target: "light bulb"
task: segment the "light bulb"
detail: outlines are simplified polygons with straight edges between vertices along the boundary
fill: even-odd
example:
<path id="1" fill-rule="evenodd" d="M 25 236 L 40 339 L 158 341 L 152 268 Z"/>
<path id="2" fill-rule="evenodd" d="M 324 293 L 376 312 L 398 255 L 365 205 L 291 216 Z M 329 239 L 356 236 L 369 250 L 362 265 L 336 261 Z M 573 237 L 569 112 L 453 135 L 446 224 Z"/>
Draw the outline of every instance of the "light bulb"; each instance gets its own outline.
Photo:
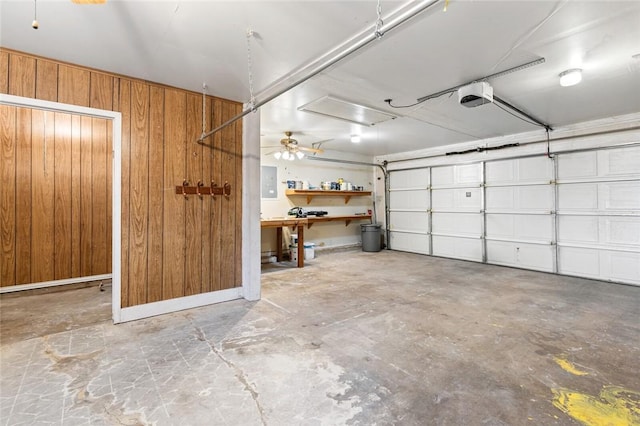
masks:
<path id="1" fill-rule="evenodd" d="M 289 157 L 289 161 L 294 161 L 295 157 L 292 153 Z"/>
<path id="2" fill-rule="evenodd" d="M 563 72 L 559 74 L 560 80 L 560 85 L 564 87 L 571 86 L 578 84 L 582 79 L 582 69 L 571 69 Z"/>
<path id="3" fill-rule="evenodd" d="M 282 153 L 278 151 L 279 152 L 275 152 L 274 155 L 274 156 L 278 161 L 282 155 Z"/>
<path id="4" fill-rule="evenodd" d="M 296 154 L 296 156 L 299 158 L 297 159 L 302 159 L 304 157 L 304 153 L 300 151 L 299 150 Z"/>
<path id="5" fill-rule="evenodd" d="M 282 153 L 282 157 L 284 160 L 288 160 L 290 156 L 289 152 L 287 151 L 286 151 Z"/>

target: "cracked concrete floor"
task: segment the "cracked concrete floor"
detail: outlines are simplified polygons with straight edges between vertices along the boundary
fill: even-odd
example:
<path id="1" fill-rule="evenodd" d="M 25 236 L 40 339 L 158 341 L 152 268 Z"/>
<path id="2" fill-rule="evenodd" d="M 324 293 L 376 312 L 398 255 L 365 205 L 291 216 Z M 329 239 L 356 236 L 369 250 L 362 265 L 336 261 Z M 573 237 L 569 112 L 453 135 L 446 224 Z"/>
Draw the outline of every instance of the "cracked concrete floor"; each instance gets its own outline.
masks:
<path id="1" fill-rule="evenodd" d="M 115 326 L 96 314 L 94 324 L 79 323 L 77 310 L 90 309 L 81 303 L 74 306 L 73 300 L 92 300 L 72 295 L 85 289 L 56 294 L 68 302 L 67 311 L 47 310 L 53 295 L 39 295 L 2 299 L 0 366 L 0 415 L 2 424 L 180 425 L 389 425 L 451 425 L 474 424 L 506 425 L 557 424 L 640 424 L 640 320 L 640 288 L 397 252 L 367 253 L 353 251 L 320 254 L 304 268 L 277 269 L 263 273 L 263 298 L 260 302 L 235 301 Z M 14 335 L 15 309 L 34 316 L 34 321 L 48 323 L 36 333 Z"/>

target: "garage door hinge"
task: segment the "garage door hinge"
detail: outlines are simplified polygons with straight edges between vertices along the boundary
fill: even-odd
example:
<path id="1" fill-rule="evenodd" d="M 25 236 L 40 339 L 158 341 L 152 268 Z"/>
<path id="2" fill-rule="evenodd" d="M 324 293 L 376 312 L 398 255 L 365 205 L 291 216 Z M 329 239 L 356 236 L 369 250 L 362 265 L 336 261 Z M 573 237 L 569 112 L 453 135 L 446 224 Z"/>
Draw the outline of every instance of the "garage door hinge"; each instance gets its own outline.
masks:
<path id="1" fill-rule="evenodd" d="M 556 214 L 557 212 L 553 210 L 551 210 L 550 213 L 552 215 Z"/>
<path id="2" fill-rule="evenodd" d="M 558 182 L 555 180 L 551 180 L 550 179 L 549 184 L 554 185 Z"/>

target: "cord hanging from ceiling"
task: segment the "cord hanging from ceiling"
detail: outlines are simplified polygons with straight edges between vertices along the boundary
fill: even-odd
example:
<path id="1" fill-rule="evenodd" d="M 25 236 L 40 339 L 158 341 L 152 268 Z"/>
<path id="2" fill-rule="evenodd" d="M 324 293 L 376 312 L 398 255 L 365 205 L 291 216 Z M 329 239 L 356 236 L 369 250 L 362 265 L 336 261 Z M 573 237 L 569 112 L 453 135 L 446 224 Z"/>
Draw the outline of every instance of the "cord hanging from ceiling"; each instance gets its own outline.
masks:
<path id="1" fill-rule="evenodd" d="M 207 87 L 206 83 L 203 83 L 202 90 L 202 129 L 201 138 L 205 136 L 206 130 L 206 95 Z"/>
<path id="2" fill-rule="evenodd" d="M 381 0 L 377 0 L 377 18 L 375 26 L 375 34 L 376 38 L 380 39 L 384 35 L 381 30 L 384 24 L 384 22 L 382 18 L 382 15 Z"/>
<path id="3" fill-rule="evenodd" d="M 249 105 L 252 112 L 256 111 L 256 105 L 254 93 L 253 82 L 252 67 L 251 44 L 251 40 L 254 36 L 254 32 L 249 28 L 246 33 L 247 49 L 248 80 L 249 84 L 250 98 Z"/>
<path id="4" fill-rule="evenodd" d="M 36 30 L 39 28 L 39 24 L 37 18 L 37 0 L 34 0 L 34 19 L 32 22 L 32 28 Z"/>

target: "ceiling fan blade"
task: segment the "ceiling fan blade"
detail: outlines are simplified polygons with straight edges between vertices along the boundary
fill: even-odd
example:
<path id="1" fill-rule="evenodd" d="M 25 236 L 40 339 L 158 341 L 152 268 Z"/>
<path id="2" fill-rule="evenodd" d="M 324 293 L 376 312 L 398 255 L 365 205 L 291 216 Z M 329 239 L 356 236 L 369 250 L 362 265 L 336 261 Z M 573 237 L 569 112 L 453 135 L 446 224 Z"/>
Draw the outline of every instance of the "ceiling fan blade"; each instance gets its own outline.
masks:
<path id="1" fill-rule="evenodd" d="M 323 153 L 324 151 L 325 150 L 315 148 L 311 148 L 300 146 L 298 146 L 298 150 L 310 152 L 317 153 Z"/>
<path id="2" fill-rule="evenodd" d="M 263 146 L 259 147 L 262 149 L 271 148 L 282 148 L 282 146 L 280 145 L 271 145 L 267 146 Z"/>
<path id="3" fill-rule="evenodd" d="M 78 4 L 102 4 L 106 3 L 107 0 L 71 0 L 73 3 Z"/>

